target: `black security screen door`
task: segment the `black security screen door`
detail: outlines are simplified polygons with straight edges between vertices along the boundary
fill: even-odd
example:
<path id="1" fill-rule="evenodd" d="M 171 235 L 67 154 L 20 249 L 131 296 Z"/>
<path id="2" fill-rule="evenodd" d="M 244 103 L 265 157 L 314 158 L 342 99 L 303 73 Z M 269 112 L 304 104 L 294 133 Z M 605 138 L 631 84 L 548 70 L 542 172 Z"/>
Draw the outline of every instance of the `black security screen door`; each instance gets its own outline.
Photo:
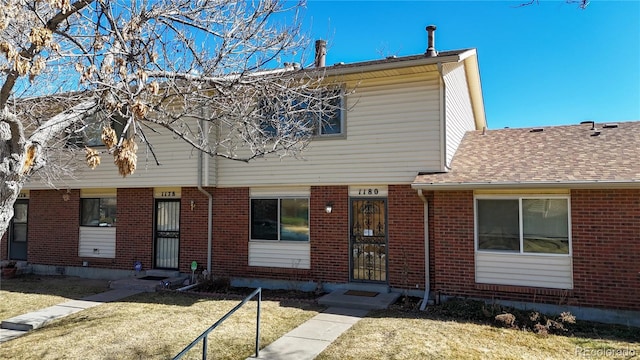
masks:
<path id="1" fill-rule="evenodd" d="M 350 243 L 351 265 L 351 280 L 358 282 L 374 282 L 387 283 L 387 250 L 386 209 L 386 201 L 383 199 L 369 199 L 365 200 L 357 199 L 351 199 L 351 239 Z"/>
<path id="2" fill-rule="evenodd" d="M 180 219 L 180 200 L 156 200 L 155 225 L 155 260 L 154 267 L 165 269 L 178 269 L 179 249 L 180 233 L 179 229 Z"/>

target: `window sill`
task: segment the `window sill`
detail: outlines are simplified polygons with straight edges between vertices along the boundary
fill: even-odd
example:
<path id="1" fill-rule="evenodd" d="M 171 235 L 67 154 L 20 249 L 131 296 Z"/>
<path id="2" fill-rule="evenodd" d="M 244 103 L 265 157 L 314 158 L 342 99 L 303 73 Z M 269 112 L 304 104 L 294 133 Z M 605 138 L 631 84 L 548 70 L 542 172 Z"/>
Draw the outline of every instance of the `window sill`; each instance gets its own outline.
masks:
<path id="1" fill-rule="evenodd" d="M 570 257 L 573 255 L 571 254 L 548 253 L 537 253 L 517 252 L 511 251 L 489 250 L 476 250 L 476 253 L 487 254 L 509 255 L 518 256 L 547 256 Z"/>
<path id="2" fill-rule="evenodd" d="M 495 292 L 516 293 L 522 293 L 543 295 L 560 296 L 573 296 L 573 289 L 558 289 L 550 288 L 530 287 L 511 285 L 492 284 L 476 283 L 474 288 L 477 290 L 482 290 Z"/>

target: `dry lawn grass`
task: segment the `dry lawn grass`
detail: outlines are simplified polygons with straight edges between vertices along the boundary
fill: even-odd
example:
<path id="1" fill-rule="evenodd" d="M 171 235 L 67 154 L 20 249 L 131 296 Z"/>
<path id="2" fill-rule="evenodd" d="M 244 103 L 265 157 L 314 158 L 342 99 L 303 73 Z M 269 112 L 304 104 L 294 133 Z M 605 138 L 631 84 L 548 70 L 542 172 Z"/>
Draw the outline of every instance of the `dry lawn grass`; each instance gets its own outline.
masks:
<path id="1" fill-rule="evenodd" d="M 109 283 L 105 280 L 95 280 L 61 276 L 45 276 L 25 275 L 10 279 L 0 279 L 0 320 L 5 320 L 12 317 L 58 304 L 70 300 L 77 299 L 102 292 L 107 290 Z"/>
<path id="2" fill-rule="evenodd" d="M 117 302 L 104 304 L 58 320 L 49 325 L 2 344 L 0 359 L 167 359 L 176 355 L 195 338 L 237 304 L 240 300 L 217 300 L 193 295 L 168 292 L 140 294 Z M 254 354 L 256 302 L 252 301 L 244 306 L 217 329 L 208 337 L 209 359 L 243 359 Z M 261 311 L 261 347 L 267 345 L 308 319 L 316 315 L 318 308 L 303 302 L 286 305 L 275 301 L 263 301 Z M 201 357 L 202 346 L 197 346 L 184 358 L 195 359 Z"/>
<path id="3" fill-rule="evenodd" d="M 635 340 L 594 339 L 590 337 L 571 337 L 551 335 L 545 336 L 523 331 L 496 327 L 469 322 L 431 318 L 426 314 L 394 312 L 392 310 L 376 312 L 363 319 L 346 332 L 324 351 L 316 360 L 346 359 L 475 359 L 585 359 L 584 355 L 579 352 L 580 348 L 592 349 L 635 350 L 635 358 L 640 357 L 640 332 Z M 628 356 L 593 356 L 587 358 L 598 359 L 630 358 Z"/>

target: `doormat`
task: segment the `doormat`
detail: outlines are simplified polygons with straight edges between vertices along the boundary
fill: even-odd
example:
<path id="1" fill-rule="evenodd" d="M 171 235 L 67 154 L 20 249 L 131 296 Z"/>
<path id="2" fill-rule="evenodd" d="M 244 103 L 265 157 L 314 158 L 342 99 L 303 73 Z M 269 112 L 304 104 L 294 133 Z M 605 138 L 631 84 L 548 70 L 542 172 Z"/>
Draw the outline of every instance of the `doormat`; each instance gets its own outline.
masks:
<path id="1" fill-rule="evenodd" d="M 374 297 L 378 295 L 380 293 L 376 292 L 365 291 L 353 290 L 349 290 L 345 292 L 344 295 L 356 296 L 369 297 Z"/>
<path id="2" fill-rule="evenodd" d="M 157 281 L 162 280 L 167 278 L 168 277 L 158 276 L 146 276 L 138 279 L 143 280 L 150 280 Z"/>

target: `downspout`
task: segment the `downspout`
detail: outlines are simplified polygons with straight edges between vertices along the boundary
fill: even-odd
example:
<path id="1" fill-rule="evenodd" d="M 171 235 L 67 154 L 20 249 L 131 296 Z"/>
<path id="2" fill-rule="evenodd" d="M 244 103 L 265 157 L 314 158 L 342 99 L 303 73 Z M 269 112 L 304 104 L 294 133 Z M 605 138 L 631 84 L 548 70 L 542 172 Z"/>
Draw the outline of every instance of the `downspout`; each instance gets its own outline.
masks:
<path id="1" fill-rule="evenodd" d="M 424 241 L 425 273 L 425 290 L 422 302 L 420 308 L 421 311 L 424 311 L 428 303 L 429 298 L 430 284 L 430 273 L 429 268 L 430 264 L 429 259 L 429 228 L 428 230 L 429 221 L 429 206 L 428 201 L 424 195 L 422 189 L 418 189 L 417 193 L 420 198 L 424 204 Z"/>
<path id="2" fill-rule="evenodd" d="M 447 154 L 446 121 L 446 82 L 444 78 L 443 70 L 443 66 L 442 62 L 437 62 L 437 69 L 440 76 L 440 81 L 442 85 L 440 88 L 440 100 L 441 98 L 440 107 L 441 105 L 440 120 L 442 143 L 441 150 L 442 148 L 442 170 L 446 171 L 450 170 L 449 164 L 447 162 Z"/>
<path id="3" fill-rule="evenodd" d="M 208 215 L 207 220 L 208 224 L 207 241 L 207 276 L 211 276 L 212 262 L 212 231 L 213 209 L 213 195 L 204 189 L 202 186 L 203 168 L 205 159 L 203 151 L 199 151 L 198 168 L 198 182 L 197 187 L 199 191 L 208 197 Z M 208 136 L 209 123 L 202 120 L 200 120 L 201 130 L 204 136 Z M 205 143 L 205 146 L 208 142 L 208 137 Z M 208 156 L 206 159 L 208 165 Z"/>

